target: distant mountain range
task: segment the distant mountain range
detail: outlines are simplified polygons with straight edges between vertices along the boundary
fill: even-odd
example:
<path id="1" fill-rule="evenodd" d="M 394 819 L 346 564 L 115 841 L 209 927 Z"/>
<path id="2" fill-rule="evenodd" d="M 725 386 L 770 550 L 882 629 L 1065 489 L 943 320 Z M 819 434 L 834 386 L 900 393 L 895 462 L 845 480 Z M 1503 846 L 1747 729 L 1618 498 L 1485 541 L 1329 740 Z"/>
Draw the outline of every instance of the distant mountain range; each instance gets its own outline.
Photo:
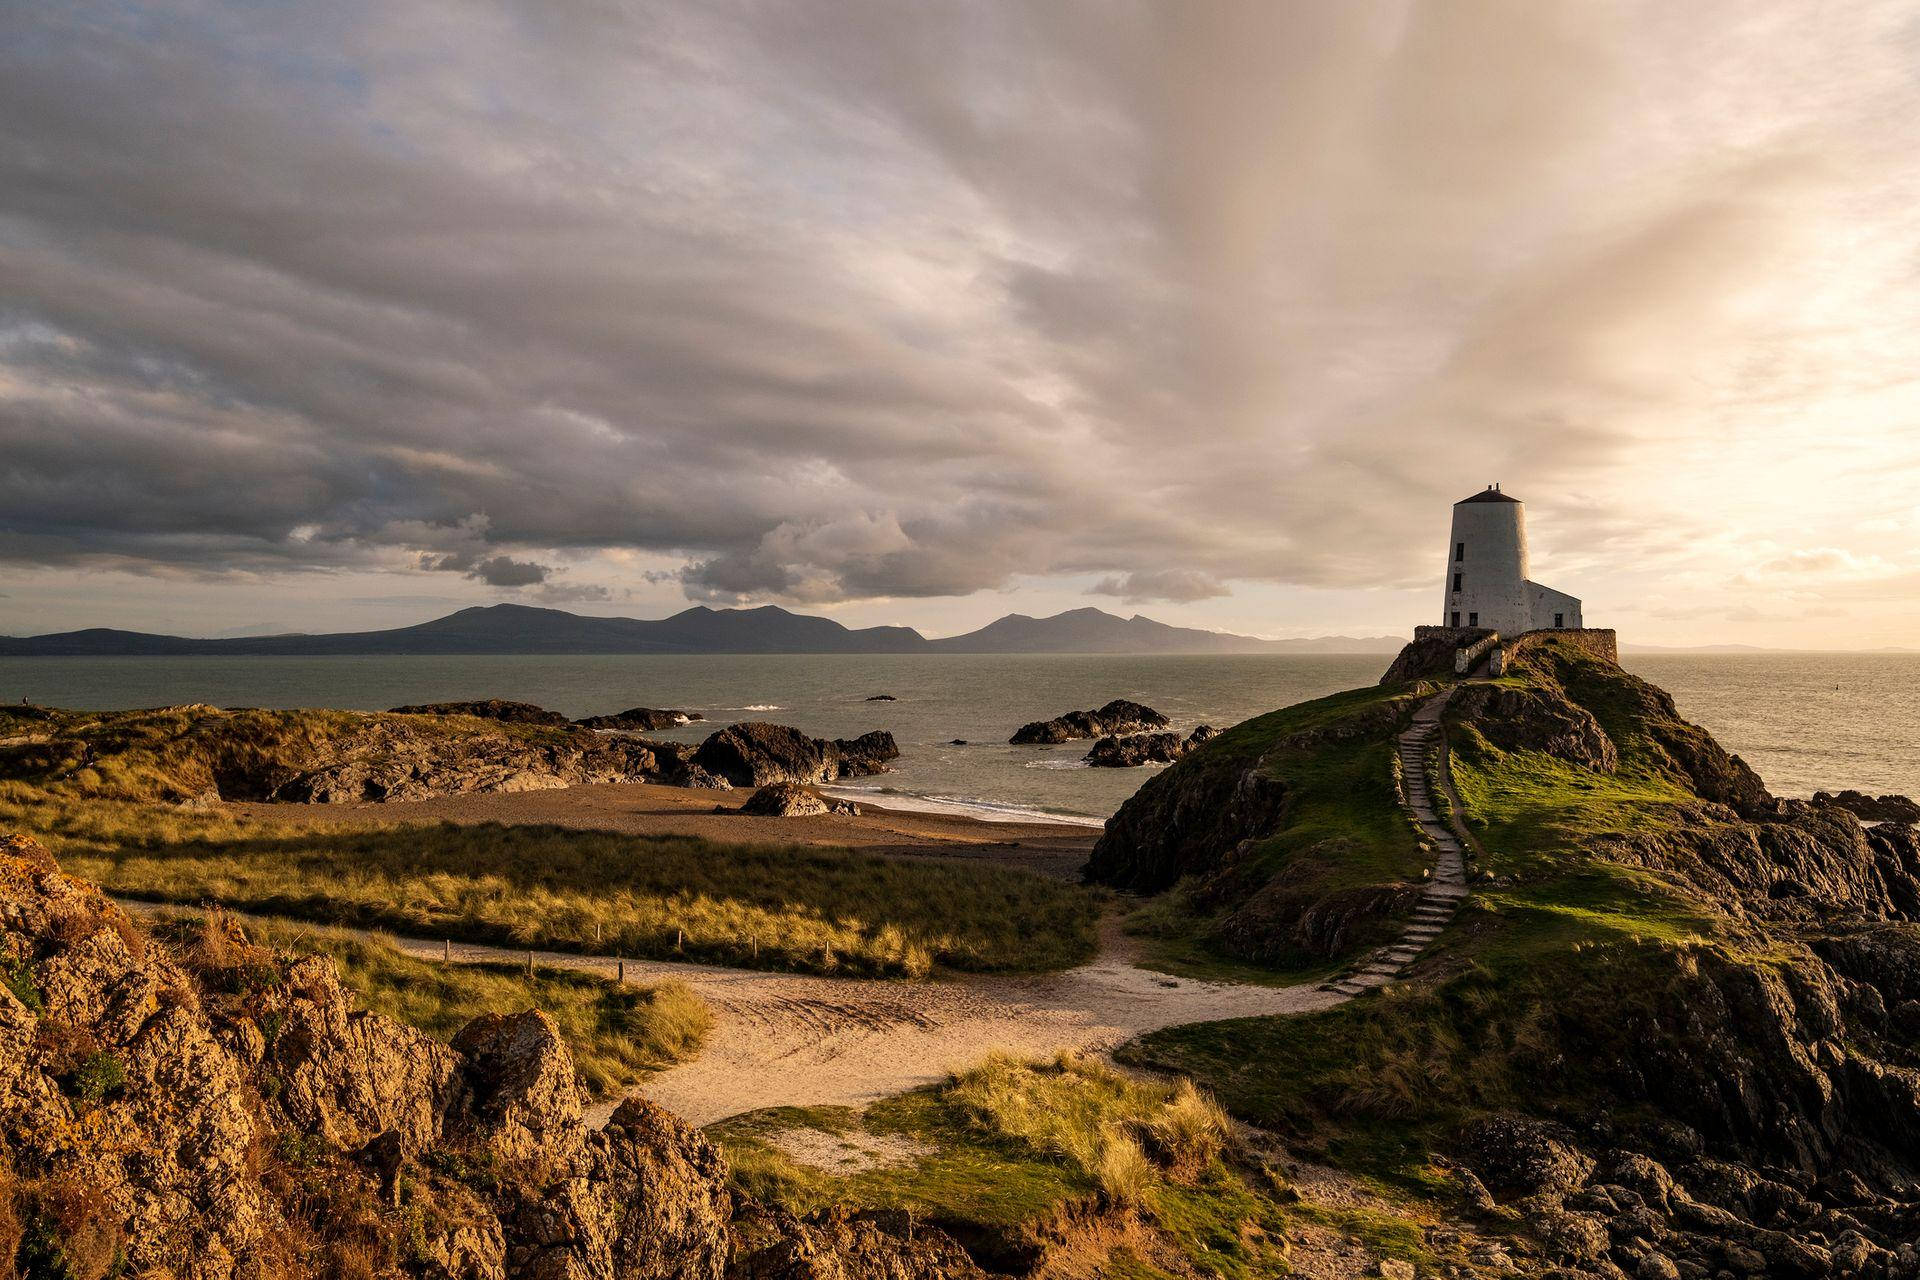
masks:
<path id="1" fill-rule="evenodd" d="M 1274 641 L 1168 625 L 1140 616 L 1125 619 L 1094 608 L 1077 609 L 1042 619 L 1014 613 L 966 635 L 930 639 L 907 627 L 848 628 L 830 619 L 798 614 L 773 606 L 738 610 L 695 607 L 660 620 L 578 615 L 560 610 L 503 604 L 469 608 L 411 627 L 366 632 L 194 638 L 97 628 L 27 637 L 0 637 L 0 656 L 343 655 L 422 654 L 835 653 L 997 653 L 1204 654 L 1315 653 L 1394 654 L 1403 644 L 1402 637 L 1328 637 Z"/>

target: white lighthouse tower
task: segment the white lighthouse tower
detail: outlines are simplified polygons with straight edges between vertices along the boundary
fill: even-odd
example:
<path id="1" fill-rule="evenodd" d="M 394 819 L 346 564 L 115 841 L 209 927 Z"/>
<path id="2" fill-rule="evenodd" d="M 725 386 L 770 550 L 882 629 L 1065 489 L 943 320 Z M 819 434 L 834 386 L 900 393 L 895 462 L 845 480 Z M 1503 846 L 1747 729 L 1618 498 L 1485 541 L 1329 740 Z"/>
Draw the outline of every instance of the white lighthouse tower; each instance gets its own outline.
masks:
<path id="1" fill-rule="evenodd" d="M 1581 600 L 1530 581 L 1524 504 L 1501 491 L 1497 484 L 1454 504 L 1447 559 L 1442 627 L 1492 629 L 1509 638 L 1535 630 L 1582 628 Z"/>

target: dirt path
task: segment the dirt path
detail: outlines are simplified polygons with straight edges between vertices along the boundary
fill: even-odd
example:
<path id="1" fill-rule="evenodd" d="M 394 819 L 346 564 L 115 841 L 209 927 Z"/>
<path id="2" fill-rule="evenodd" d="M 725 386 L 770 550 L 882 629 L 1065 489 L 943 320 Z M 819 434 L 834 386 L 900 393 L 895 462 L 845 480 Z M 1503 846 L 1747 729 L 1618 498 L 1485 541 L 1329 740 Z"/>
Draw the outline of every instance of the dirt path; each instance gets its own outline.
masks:
<path id="1" fill-rule="evenodd" d="M 681 980 L 711 1005 L 716 1025 L 700 1057 L 650 1078 L 640 1091 L 698 1126 L 748 1110 L 779 1105 L 859 1105 L 943 1078 L 952 1069 L 973 1064 L 995 1049 L 1045 1055 L 1061 1048 L 1104 1052 L 1140 1033 L 1182 1023 L 1315 1010 L 1338 1004 L 1344 997 L 1302 986 L 1221 985 L 1171 977 L 1133 965 L 1130 941 L 1110 926 L 1096 962 L 1056 974 L 1028 976 L 986 975 L 922 982 L 824 978 L 660 961 L 626 961 L 628 981 Z M 615 958 L 535 952 L 535 964 L 614 978 Z M 451 952 L 456 961 L 522 961 L 527 953 L 455 942 Z M 400 948 L 423 959 L 440 958 L 442 942 L 402 938 Z"/>

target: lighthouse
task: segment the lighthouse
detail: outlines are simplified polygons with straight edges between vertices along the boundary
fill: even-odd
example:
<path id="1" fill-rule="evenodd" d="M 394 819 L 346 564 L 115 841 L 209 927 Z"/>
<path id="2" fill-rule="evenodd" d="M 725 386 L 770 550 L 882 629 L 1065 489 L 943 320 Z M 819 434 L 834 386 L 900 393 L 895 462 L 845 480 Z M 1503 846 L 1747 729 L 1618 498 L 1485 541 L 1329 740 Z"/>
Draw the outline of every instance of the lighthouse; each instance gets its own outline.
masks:
<path id="1" fill-rule="evenodd" d="M 1524 504 L 1493 485 L 1454 504 L 1447 557 L 1442 627 L 1491 629 L 1510 637 L 1534 630 L 1582 628 L 1581 600 L 1530 580 Z"/>

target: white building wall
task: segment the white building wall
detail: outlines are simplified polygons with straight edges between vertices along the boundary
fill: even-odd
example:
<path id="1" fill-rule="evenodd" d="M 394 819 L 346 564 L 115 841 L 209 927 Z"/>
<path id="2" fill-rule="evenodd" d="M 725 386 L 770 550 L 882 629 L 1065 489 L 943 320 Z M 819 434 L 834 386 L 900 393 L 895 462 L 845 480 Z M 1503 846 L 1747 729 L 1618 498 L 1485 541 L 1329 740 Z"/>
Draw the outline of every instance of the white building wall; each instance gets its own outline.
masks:
<path id="1" fill-rule="evenodd" d="M 1583 626 L 1580 599 L 1536 583 L 1529 582 L 1531 624 L 1529 629 L 1579 628 Z"/>
<path id="2" fill-rule="evenodd" d="M 1442 626 L 1477 626 L 1516 636 L 1532 628 L 1533 604 L 1529 572 L 1523 505 L 1516 501 L 1464 501 L 1453 506 L 1451 535 L 1447 547 L 1447 571 L 1443 586 Z"/>

